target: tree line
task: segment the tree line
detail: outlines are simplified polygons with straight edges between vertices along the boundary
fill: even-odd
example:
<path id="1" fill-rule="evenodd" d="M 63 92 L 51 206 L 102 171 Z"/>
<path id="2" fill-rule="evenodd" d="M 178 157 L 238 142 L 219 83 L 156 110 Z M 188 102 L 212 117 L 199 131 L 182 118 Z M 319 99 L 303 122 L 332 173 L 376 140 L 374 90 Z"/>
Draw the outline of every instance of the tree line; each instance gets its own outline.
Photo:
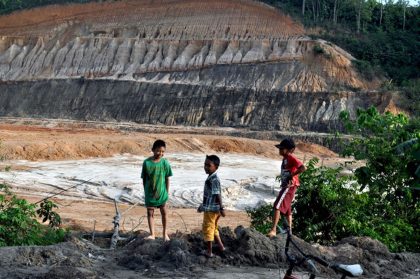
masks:
<path id="1" fill-rule="evenodd" d="M 414 25 L 418 20 L 419 10 L 419 6 L 410 6 L 408 0 L 401 0 L 397 1 L 389 0 L 300 0 L 285 0 L 279 1 L 271 0 L 261 1 L 277 7 L 278 7 L 294 16 L 298 16 L 304 20 L 305 25 L 317 25 L 322 24 L 325 26 L 335 26 L 340 25 L 349 27 L 357 33 L 375 30 L 379 28 L 386 31 L 405 30 L 413 30 L 419 27 Z"/>

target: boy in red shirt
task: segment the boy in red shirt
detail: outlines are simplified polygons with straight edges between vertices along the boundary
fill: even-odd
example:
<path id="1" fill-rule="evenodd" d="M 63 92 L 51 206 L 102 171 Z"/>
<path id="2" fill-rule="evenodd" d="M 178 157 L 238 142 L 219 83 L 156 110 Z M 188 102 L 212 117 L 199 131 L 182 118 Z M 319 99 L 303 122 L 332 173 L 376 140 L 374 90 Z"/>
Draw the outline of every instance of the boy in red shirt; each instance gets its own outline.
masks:
<path id="1" fill-rule="evenodd" d="M 290 228 L 290 232 L 291 234 L 292 222 L 292 217 L 291 204 L 294 198 L 297 187 L 300 185 L 298 175 L 306 170 L 305 166 L 294 156 L 292 154 L 296 148 L 294 141 L 291 139 L 284 139 L 281 143 L 275 146 L 279 149 L 279 153 L 283 158 L 281 170 L 281 189 L 277 198 L 274 204 L 274 209 L 273 224 L 271 229 L 267 236 L 272 237 L 276 235 L 276 229 L 280 218 L 280 214 L 284 215 L 286 218 Z"/>

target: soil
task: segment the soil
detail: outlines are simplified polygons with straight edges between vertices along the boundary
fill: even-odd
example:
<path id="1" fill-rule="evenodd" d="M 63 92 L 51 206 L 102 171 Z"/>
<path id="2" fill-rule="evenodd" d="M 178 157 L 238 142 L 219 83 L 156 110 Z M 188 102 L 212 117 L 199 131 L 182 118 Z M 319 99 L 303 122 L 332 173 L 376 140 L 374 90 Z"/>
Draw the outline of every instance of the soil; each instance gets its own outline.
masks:
<path id="1" fill-rule="evenodd" d="M 215 131 L 213 129 L 175 127 L 164 133 L 159 127 L 154 128 L 147 125 L 142 128 L 147 132 L 139 132 L 127 130 L 120 126 L 104 123 L 100 123 L 87 125 L 77 122 L 40 121 L 29 125 L 24 123 L 10 124 L 0 118 L 0 139 L 1 145 L 0 156 L 7 160 L 54 160 L 77 159 L 100 157 L 107 157 L 118 154 L 129 153 L 135 155 L 148 155 L 152 144 L 157 138 L 164 139 L 167 143 L 167 152 L 195 152 L 205 154 L 209 152 L 244 154 L 280 159 L 278 152 L 274 145 L 277 141 L 251 139 L 243 137 L 237 137 L 218 135 L 204 135 L 210 131 Z M 297 157 L 305 161 L 315 156 L 322 159 L 325 165 L 336 165 L 343 161 L 337 154 L 322 146 L 298 141 L 295 153 Z M 241 130 L 234 134 L 241 135 Z"/>
<path id="2" fill-rule="evenodd" d="M 103 248 L 104 242 L 97 239 L 93 243 L 79 234 L 71 237 L 66 242 L 50 246 L 4 247 L 0 249 L 0 266 L 2 270 L 0 278 L 210 278 L 282 278 L 287 267 L 286 259 L 283 250 L 286 241 L 284 235 L 269 238 L 251 229 L 238 227 L 233 231 L 227 226 L 220 230 L 222 240 L 228 249 L 222 253 L 214 246 L 215 257 L 209 258 L 202 255 L 203 243 L 201 233 L 181 234 L 172 235 L 172 239 L 166 243 L 162 239 L 147 240 L 144 233 L 135 233 L 132 237 L 120 242 L 116 249 Z M 348 238 L 333 247 L 312 246 L 294 236 L 294 240 L 304 253 L 322 257 L 329 261 L 339 261 L 345 263 L 360 263 L 365 271 L 360 278 L 419 278 L 420 256 L 409 253 L 392 254 L 380 242 L 367 238 Z M 329 269 L 318 266 L 321 278 L 340 278 Z M 296 276 L 307 279 L 308 275 L 304 267 L 296 269 Z M 299 254 L 291 247 L 290 254 L 300 259 Z"/>
<path id="3" fill-rule="evenodd" d="M 178 35 L 182 32 L 190 37 L 199 35 L 204 36 L 206 30 L 197 33 L 193 32 L 191 26 L 219 26 L 227 23 L 231 24 L 231 33 L 235 34 L 235 31 L 247 28 L 246 32 L 250 38 L 263 34 L 271 35 L 276 34 L 283 35 L 301 35 L 304 31 L 302 26 L 292 20 L 289 16 L 254 1 L 236 1 L 220 0 L 216 3 L 193 0 L 184 1 L 162 0 L 158 1 L 138 0 L 127 0 L 123 1 L 108 1 L 77 4 L 53 5 L 15 12 L 11 14 L 0 17 L 0 29 L 3 35 L 19 36 L 29 34 L 33 36 L 37 34 L 44 36 L 51 30 L 67 24 L 77 25 L 80 21 L 101 26 L 98 32 L 105 30 L 111 26 L 119 27 L 119 31 L 125 27 L 131 27 L 140 20 L 145 23 L 141 27 L 159 23 L 162 34 L 166 28 L 170 29 L 173 36 Z M 272 22 L 268 26 L 265 21 L 255 21 L 257 17 L 266 18 Z M 280 23 L 283 28 L 279 30 L 276 24 Z M 226 11 L 230 12 L 230 17 L 226 16 Z M 184 26 L 189 27 L 184 30 Z"/>

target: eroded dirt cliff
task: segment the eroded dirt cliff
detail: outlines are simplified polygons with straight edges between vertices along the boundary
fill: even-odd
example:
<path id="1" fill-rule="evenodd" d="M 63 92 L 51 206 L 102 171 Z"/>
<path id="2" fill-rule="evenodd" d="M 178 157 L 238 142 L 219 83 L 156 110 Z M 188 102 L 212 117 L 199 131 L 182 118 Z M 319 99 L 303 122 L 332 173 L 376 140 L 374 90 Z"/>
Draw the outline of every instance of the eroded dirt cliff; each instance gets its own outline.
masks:
<path id="1" fill-rule="evenodd" d="M 346 109 L 353 111 L 359 106 L 382 105 L 390 98 L 358 92 L 371 91 L 378 87 L 379 80 L 365 80 L 352 66 L 353 56 L 331 43 L 307 37 L 302 26 L 272 7 L 252 1 L 242 0 L 231 1 L 223 0 L 207 2 L 194 0 L 185 1 L 163 0 L 159 1 L 125 1 L 44 7 L 0 17 L 0 70 L 1 88 L 0 101 L 3 105 L 0 109 L 1 116 L 33 116 L 109 120 L 128 120 L 143 123 L 154 123 L 190 125 L 242 126 L 262 130 L 284 129 L 325 130 L 336 126 L 339 111 Z"/>

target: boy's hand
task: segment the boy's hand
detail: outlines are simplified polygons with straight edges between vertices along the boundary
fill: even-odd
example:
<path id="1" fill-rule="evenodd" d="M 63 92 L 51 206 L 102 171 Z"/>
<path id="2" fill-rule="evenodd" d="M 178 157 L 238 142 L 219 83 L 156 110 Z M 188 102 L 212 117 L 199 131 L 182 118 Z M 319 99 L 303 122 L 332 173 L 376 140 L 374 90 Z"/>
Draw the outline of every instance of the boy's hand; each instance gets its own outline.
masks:
<path id="1" fill-rule="evenodd" d="M 220 213 L 223 218 L 224 216 L 225 218 L 226 214 L 223 208 L 222 210 L 221 208 Z"/>

